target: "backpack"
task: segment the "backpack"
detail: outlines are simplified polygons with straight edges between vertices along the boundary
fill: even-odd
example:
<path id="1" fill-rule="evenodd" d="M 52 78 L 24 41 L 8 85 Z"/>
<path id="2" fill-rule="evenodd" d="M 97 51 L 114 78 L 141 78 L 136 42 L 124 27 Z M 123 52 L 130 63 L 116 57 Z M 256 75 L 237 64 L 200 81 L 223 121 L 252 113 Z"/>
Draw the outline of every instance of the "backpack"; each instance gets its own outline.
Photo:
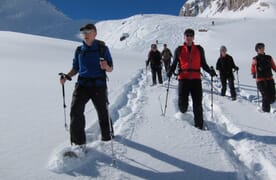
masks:
<path id="1" fill-rule="evenodd" d="M 96 40 L 98 43 L 98 50 L 96 51 L 99 51 L 100 58 L 104 58 L 105 51 L 106 45 L 105 47 L 105 43 L 104 41 Z M 76 49 L 75 53 L 77 58 L 79 54 L 85 54 L 86 52 L 90 52 L 88 51 L 82 51 L 81 48 L 83 46 L 78 46 Z M 93 50 L 93 52 L 95 51 L 97 50 Z"/>
<path id="2" fill-rule="evenodd" d="M 261 78 L 271 77 L 272 76 L 271 65 L 271 56 L 265 55 L 259 55 L 255 57 L 257 64 L 256 62 L 257 72 L 257 76 Z"/>
<path id="3" fill-rule="evenodd" d="M 94 52 L 98 51 L 99 53 L 100 58 L 104 58 L 105 52 L 105 47 L 106 49 L 105 43 L 104 41 L 96 40 L 94 40 L 98 42 L 98 50 L 94 50 L 82 51 L 81 48 L 83 46 L 78 46 L 75 51 L 75 55 L 77 58 L 79 54 L 85 54 L 87 52 Z M 108 79 L 108 77 L 105 71 L 104 72 L 104 79 Z"/>

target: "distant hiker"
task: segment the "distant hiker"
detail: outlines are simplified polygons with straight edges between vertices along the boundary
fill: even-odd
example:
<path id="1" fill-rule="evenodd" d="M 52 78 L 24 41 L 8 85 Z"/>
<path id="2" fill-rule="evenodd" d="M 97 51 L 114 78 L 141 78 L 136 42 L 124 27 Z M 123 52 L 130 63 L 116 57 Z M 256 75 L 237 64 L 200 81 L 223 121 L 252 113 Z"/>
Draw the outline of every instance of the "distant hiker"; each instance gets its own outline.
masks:
<path id="1" fill-rule="evenodd" d="M 235 65 L 233 58 L 228 54 L 227 53 L 227 49 L 225 46 L 221 46 L 220 51 L 220 56 L 217 61 L 216 65 L 216 69 L 219 71 L 221 83 L 222 84 L 221 93 L 222 96 L 225 96 L 226 91 L 227 87 L 227 82 L 228 80 L 231 96 L 232 100 L 236 100 L 236 93 L 234 85 L 234 80 L 233 69 L 237 71 L 240 69 Z"/>
<path id="2" fill-rule="evenodd" d="M 204 50 L 200 45 L 195 45 L 193 41 L 194 41 L 194 37 L 195 33 L 193 29 L 186 29 L 184 33 L 184 42 L 183 46 L 180 46 L 175 50 L 173 63 L 168 73 L 167 72 L 168 77 L 171 77 L 175 70 L 178 64 L 179 70 L 178 78 L 179 82 L 178 89 L 179 96 L 178 101 L 178 105 L 181 112 L 184 113 L 187 111 L 188 107 L 189 94 L 191 94 L 192 99 L 193 103 L 193 107 L 195 126 L 200 129 L 203 129 L 203 121 L 202 98 L 202 93 L 201 74 L 200 69 L 201 67 L 212 76 L 216 76 L 216 72 L 208 66 L 205 59 Z"/>
<path id="3" fill-rule="evenodd" d="M 95 39 L 97 32 L 96 28 L 94 24 L 86 24 L 80 28 L 80 32 L 82 35 L 83 40 L 83 44 L 76 49 L 75 54 L 73 60 L 73 65 L 71 70 L 66 74 L 65 78 L 60 79 L 61 84 L 64 84 L 67 79 L 72 77 L 78 73 L 78 79 L 76 83 L 72 98 L 70 117 L 71 118 L 70 125 L 70 132 L 71 144 L 77 145 L 81 145 L 86 144 L 85 125 L 85 119 L 84 112 L 86 103 L 91 99 L 97 112 L 101 131 L 101 137 L 102 141 L 109 141 L 111 138 L 108 110 L 108 98 L 107 93 L 106 72 L 112 72 L 113 68 L 113 63 L 111 55 L 107 46 L 101 41 Z"/>
<path id="4" fill-rule="evenodd" d="M 158 76 L 158 80 L 159 84 L 161 84 L 163 83 L 161 71 L 162 71 L 161 54 L 157 48 L 157 46 L 156 44 L 152 44 L 151 47 L 151 49 L 148 55 L 148 60 L 146 62 L 147 67 L 150 64 L 152 74 L 152 78 L 153 84 L 151 85 L 156 85 L 156 75 Z"/>
<path id="5" fill-rule="evenodd" d="M 171 62 L 172 54 L 170 50 L 167 46 L 167 44 L 164 44 L 164 48 L 161 54 L 162 56 L 162 60 L 164 63 L 165 69 L 167 73 L 170 67 Z"/>
<path id="6" fill-rule="evenodd" d="M 272 68 L 276 73 L 276 67 L 273 59 L 270 55 L 266 55 L 264 51 L 265 47 L 264 43 L 257 43 L 255 46 L 255 51 L 257 52 L 257 56 L 253 57 L 253 59 L 251 67 L 251 72 L 253 76 L 253 78 L 256 78 L 257 87 L 260 92 L 261 92 L 262 96 L 262 110 L 265 112 L 270 112 L 270 104 L 274 102 L 275 100 L 275 86 L 272 72 Z"/>

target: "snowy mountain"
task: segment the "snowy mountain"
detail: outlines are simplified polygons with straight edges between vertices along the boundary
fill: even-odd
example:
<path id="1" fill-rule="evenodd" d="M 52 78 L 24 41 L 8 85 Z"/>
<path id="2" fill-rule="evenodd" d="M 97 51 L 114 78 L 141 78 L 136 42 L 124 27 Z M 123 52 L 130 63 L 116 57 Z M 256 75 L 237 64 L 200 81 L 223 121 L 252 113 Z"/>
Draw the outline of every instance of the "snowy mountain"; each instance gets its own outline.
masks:
<path id="1" fill-rule="evenodd" d="M 180 11 L 180 16 L 188 16 L 211 17 L 235 18 L 253 17 L 256 18 L 276 18 L 276 5 L 275 1 L 271 0 L 188 0 L 184 5 Z"/>
<path id="2" fill-rule="evenodd" d="M 54 6 L 46 0 L 0 0 L 0 17 L 1 15 L 0 24 L 0 30 L 8 31 L 12 31 L 32 34 L 48 36 L 53 37 L 76 40 L 77 39 L 76 35 L 78 32 L 78 28 L 85 21 L 74 21 L 69 18 L 61 12 Z"/>

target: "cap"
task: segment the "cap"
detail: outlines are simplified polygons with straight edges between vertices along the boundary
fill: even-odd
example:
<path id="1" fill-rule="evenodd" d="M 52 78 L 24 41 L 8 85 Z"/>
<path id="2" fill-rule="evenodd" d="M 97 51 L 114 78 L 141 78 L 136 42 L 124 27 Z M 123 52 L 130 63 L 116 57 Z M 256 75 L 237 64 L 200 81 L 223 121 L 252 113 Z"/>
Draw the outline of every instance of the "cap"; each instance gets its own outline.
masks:
<path id="1" fill-rule="evenodd" d="M 260 43 L 260 42 L 256 44 L 255 47 L 255 51 L 257 52 L 259 48 L 264 48 L 265 46 L 265 44 L 264 43 Z"/>
<path id="2" fill-rule="evenodd" d="M 189 34 L 194 36 L 195 33 L 193 29 L 188 28 L 188 29 L 185 30 L 184 35 L 185 35 Z"/>
<path id="3" fill-rule="evenodd" d="M 83 25 L 80 29 L 80 31 L 87 30 L 93 30 L 97 31 L 96 26 L 93 24 L 87 24 Z"/>
<path id="4" fill-rule="evenodd" d="M 227 52 L 227 50 L 226 46 L 222 45 L 220 48 L 220 51 L 223 52 Z"/>

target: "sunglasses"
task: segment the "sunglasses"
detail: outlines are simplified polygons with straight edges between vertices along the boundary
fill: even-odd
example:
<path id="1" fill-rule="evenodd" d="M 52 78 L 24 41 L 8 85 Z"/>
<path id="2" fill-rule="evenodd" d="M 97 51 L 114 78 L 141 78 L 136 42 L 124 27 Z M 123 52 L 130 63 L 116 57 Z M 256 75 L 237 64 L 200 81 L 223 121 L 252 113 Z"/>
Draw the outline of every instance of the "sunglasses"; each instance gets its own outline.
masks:
<path id="1" fill-rule="evenodd" d="M 81 34 L 89 34 L 93 32 L 95 30 L 85 30 L 81 31 Z"/>

